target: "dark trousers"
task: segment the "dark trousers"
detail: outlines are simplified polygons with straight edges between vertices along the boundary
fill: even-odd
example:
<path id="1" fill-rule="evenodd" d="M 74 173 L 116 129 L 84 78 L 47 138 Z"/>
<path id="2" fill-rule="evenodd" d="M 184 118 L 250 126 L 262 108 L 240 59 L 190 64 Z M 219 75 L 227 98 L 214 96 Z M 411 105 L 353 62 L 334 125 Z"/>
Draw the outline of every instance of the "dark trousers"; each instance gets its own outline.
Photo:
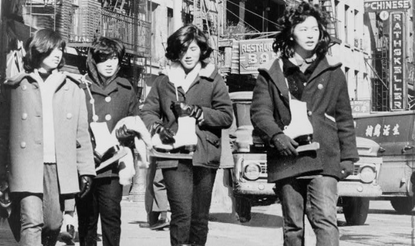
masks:
<path id="1" fill-rule="evenodd" d="M 147 172 L 147 181 L 145 195 L 145 207 L 148 217 L 148 221 L 151 225 L 157 222 L 160 212 L 168 212 L 168 204 L 166 188 L 164 178 L 161 169 L 157 169 L 157 164 L 153 162 L 150 166 Z"/>
<path id="2" fill-rule="evenodd" d="M 294 178 L 285 180 L 278 184 L 284 220 L 283 232 L 284 234 L 284 246 L 300 246 L 304 245 L 304 231 L 305 225 L 304 216 L 307 215 L 312 228 L 316 235 L 317 242 L 316 245 L 335 246 L 339 246 L 339 233 L 337 225 L 337 201 L 338 197 L 337 188 L 337 181 L 334 177 L 324 176 L 317 176 L 310 179 L 298 179 Z"/>
<path id="3" fill-rule="evenodd" d="M 94 180 L 90 193 L 82 199 L 77 199 L 76 203 L 78 215 L 80 246 L 96 246 L 98 217 L 101 217 L 102 233 L 102 238 L 103 246 L 119 246 L 120 242 L 121 226 L 121 207 L 120 203 L 122 199 L 122 187 L 119 183 L 118 178 L 99 178 Z"/>
<path id="4" fill-rule="evenodd" d="M 170 237 L 171 245 L 189 244 L 196 245 L 205 245 L 207 239 L 209 211 L 212 197 L 212 191 L 217 170 L 201 167 L 197 167 L 193 166 L 191 160 L 180 160 L 177 168 L 172 168 L 162 169 L 167 190 L 167 194 L 170 205 L 171 212 L 170 233 Z"/>

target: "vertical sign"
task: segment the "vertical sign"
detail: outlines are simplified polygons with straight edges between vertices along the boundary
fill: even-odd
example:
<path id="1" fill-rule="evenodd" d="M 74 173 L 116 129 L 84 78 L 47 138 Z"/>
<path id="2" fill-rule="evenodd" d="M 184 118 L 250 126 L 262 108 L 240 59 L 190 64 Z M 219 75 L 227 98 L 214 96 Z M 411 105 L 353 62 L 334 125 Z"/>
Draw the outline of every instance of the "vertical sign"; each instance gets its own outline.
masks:
<path id="1" fill-rule="evenodd" d="M 404 34 L 405 22 L 404 18 L 405 16 L 403 12 L 393 12 L 390 16 L 391 26 L 390 24 L 391 29 L 390 50 L 391 63 L 390 76 L 391 110 L 395 111 L 404 110 L 406 109 L 406 92 L 405 69 L 405 49 Z"/>

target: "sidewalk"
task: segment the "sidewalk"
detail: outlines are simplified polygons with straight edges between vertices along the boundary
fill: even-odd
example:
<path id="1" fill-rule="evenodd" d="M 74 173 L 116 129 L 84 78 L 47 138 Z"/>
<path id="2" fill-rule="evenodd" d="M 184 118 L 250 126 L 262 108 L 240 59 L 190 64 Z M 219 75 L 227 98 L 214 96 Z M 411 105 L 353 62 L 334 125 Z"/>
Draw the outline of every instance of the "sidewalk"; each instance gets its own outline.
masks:
<path id="1" fill-rule="evenodd" d="M 260 207 L 253 212 L 251 222 L 244 224 L 239 223 L 230 211 L 225 211 L 223 205 L 224 204 L 214 203 L 212 205 L 209 226 L 210 229 L 206 246 L 218 246 L 222 245 L 233 246 L 282 246 L 282 219 L 280 216 L 280 208 L 279 204 L 264 207 Z M 122 200 L 122 225 L 121 246 L 170 246 L 169 235 L 169 231 L 153 231 L 147 228 L 140 228 L 139 224 L 146 221 L 146 215 L 143 202 L 131 202 L 127 199 Z M 18 246 L 9 230 L 7 222 L 0 222 L 0 246 Z M 313 234 L 309 229 L 306 238 L 306 246 L 314 246 L 316 242 Z M 340 246 L 363 246 L 363 244 L 350 243 L 342 241 Z M 56 246 L 61 246 L 66 245 L 59 241 Z M 102 246 L 102 242 L 98 242 L 98 246 Z M 79 242 L 74 245 L 79 246 Z M 100 235 L 100 228 L 98 231 Z"/>

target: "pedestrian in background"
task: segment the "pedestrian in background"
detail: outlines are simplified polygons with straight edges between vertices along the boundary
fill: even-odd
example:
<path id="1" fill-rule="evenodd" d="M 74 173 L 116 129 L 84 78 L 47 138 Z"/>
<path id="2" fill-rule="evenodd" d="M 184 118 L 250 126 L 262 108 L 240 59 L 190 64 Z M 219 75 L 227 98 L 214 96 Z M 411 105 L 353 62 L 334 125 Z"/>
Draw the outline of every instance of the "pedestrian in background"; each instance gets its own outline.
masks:
<path id="1" fill-rule="evenodd" d="M 281 32 L 277 34 L 273 46 L 279 57 L 259 70 L 259 75 L 254 89 L 251 110 L 251 119 L 256 130 L 268 146 L 267 159 L 268 181 L 276 184 L 276 192 L 281 200 L 284 222 L 283 230 L 284 236 L 284 245 L 304 245 L 304 214 L 308 217 L 317 239 L 317 245 L 334 246 L 339 245 L 339 234 L 337 224 L 337 201 L 338 197 L 337 182 L 352 172 L 354 163 L 358 160 L 354 127 L 347 86 L 347 81 L 339 63 L 326 56 L 329 47 L 330 37 L 326 30 L 327 17 L 319 8 L 304 1 L 297 6 L 287 9 L 278 22 L 281 27 Z M 313 128 L 313 141 L 320 144 L 319 150 L 298 153 L 296 149 L 301 143 L 301 138 L 293 139 L 284 133 L 284 129 L 294 123 L 299 131 L 304 122 L 291 122 L 293 100 L 306 103 L 305 113 Z"/>
<path id="2" fill-rule="evenodd" d="M 147 173 L 147 181 L 145 195 L 145 207 L 147 214 L 147 221 L 148 225 L 142 227 L 148 226 L 151 230 L 158 230 L 163 229 L 169 226 L 169 219 L 167 215 L 169 208 L 167 197 L 167 193 L 164 179 L 162 173 L 161 169 L 158 168 L 156 162 L 152 160 Z"/>
<path id="3" fill-rule="evenodd" d="M 171 211 L 170 232 L 170 239 L 171 245 L 205 245 L 208 231 L 208 219 L 214 181 L 219 164 L 221 149 L 220 142 L 222 129 L 230 126 L 233 119 L 232 107 L 227 88 L 216 67 L 212 64 L 205 61 L 210 55 L 212 50 L 204 33 L 194 25 L 184 25 L 167 39 L 166 57 L 172 62 L 155 81 L 144 103 L 143 110 L 143 120 L 150 131 L 154 135 L 158 134 L 162 143 L 175 147 L 170 153 L 174 154 L 169 158 L 155 157 L 157 165 L 162 171 L 166 186 Z M 188 146 L 176 146 L 180 143 L 187 142 L 190 135 L 195 134 L 188 129 L 194 129 L 197 136 L 195 152 Z M 193 125 L 181 126 L 178 121 L 187 116 L 194 118 Z M 188 126 L 186 133 L 182 135 L 182 128 Z M 153 145 L 157 144 L 153 140 Z M 188 158 L 184 156 L 188 153 Z"/>
<path id="4" fill-rule="evenodd" d="M 67 75 L 60 71 L 64 64 L 65 42 L 58 32 L 48 29 L 43 29 L 36 32 L 26 43 L 26 55 L 24 59 L 24 72 L 6 81 L 5 86 L 8 100 L 1 111 L 0 120 L 3 124 L 0 130 L 0 177 L 4 179 L 8 169 L 8 182 L 13 203 L 11 218 L 18 218 L 20 225 L 20 231 L 14 233 L 21 245 L 55 245 L 59 234 L 63 219 L 64 200 L 74 198 L 75 194 L 80 192 L 80 196 L 84 196 L 88 193 L 91 183 L 91 177 L 95 176 L 95 171 L 87 119 L 85 96 L 77 81 L 70 79 Z M 82 182 L 79 187 L 79 175 Z"/>
<path id="5" fill-rule="evenodd" d="M 98 135 L 107 132 L 113 132 L 118 122 L 128 116 L 137 116 L 139 113 L 139 101 L 131 82 L 126 79 L 119 76 L 120 65 L 126 50 L 120 40 L 103 37 L 100 37 L 93 42 L 87 57 L 87 73 L 86 80 L 89 81 L 85 91 L 87 99 L 88 119 L 93 133 L 91 138 L 95 152 L 95 162 L 96 166 L 100 166 L 104 161 L 102 153 L 97 153 L 98 139 L 109 138 Z M 112 164 L 99 170 L 92 186 L 91 193 L 85 197 L 76 201 L 78 216 L 80 245 L 97 245 L 97 231 L 98 219 L 100 216 L 102 228 L 102 242 L 104 246 L 117 246 L 120 244 L 121 226 L 121 204 L 123 187 L 120 183 L 119 172 L 119 161 L 115 160 Z M 110 148 L 116 153 L 116 145 Z"/>

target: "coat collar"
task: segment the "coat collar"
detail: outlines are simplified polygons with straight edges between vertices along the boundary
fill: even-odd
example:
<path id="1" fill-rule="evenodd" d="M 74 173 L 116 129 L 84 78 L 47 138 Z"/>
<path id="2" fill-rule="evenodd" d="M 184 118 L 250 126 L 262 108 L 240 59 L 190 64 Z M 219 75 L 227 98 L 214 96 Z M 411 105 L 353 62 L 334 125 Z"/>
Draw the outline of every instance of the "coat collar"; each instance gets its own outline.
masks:
<path id="1" fill-rule="evenodd" d="M 258 69 L 261 74 L 266 76 L 270 78 L 280 91 L 281 95 L 288 100 L 288 95 L 289 91 L 286 83 L 286 79 L 284 76 L 282 69 L 282 61 L 279 57 L 275 59 L 270 61 L 262 66 Z M 334 69 L 341 66 L 343 63 L 336 61 L 333 57 L 325 56 L 319 63 L 309 79 L 311 81 L 322 73 L 327 70 Z"/>
<path id="2" fill-rule="evenodd" d="M 325 56 L 318 64 L 316 68 L 309 79 L 310 81 L 314 79 L 314 78 L 318 76 L 323 72 L 327 70 L 334 69 L 341 66 L 343 64 L 334 58 L 330 56 Z"/>
<path id="3" fill-rule="evenodd" d="M 116 91 L 121 87 L 128 88 L 126 89 L 130 89 L 132 88 L 132 84 L 126 79 L 119 77 L 116 78 L 109 84 L 104 88 L 97 84 L 92 82 L 88 75 L 87 77 L 86 75 L 87 84 L 92 92 L 103 95 L 103 96 L 107 96 Z"/>
<path id="4" fill-rule="evenodd" d="M 36 71 L 30 73 L 24 72 L 19 73 L 12 77 L 7 79 L 4 83 L 5 85 L 12 86 L 19 86 L 19 85 L 25 78 L 30 83 L 37 87 L 39 83 L 43 82 L 39 75 L 37 71 L 35 70 Z M 65 72 L 56 71 L 51 74 L 49 78 L 54 80 L 57 84 L 56 85 L 56 91 L 63 86 L 62 85 L 66 83 L 67 79 L 67 78 L 71 81 L 75 83 L 79 86 L 81 83 L 81 79 L 77 75 Z"/>
<path id="5" fill-rule="evenodd" d="M 202 63 L 202 67 L 199 73 L 198 77 L 207 79 L 207 80 L 212 82 L 215 78 L 218 73 L 218 71 L 213 63 Z M 169 76 L 169 70 L 166 68 L 161 71 L 160 74 L 163 75 Z"/>

